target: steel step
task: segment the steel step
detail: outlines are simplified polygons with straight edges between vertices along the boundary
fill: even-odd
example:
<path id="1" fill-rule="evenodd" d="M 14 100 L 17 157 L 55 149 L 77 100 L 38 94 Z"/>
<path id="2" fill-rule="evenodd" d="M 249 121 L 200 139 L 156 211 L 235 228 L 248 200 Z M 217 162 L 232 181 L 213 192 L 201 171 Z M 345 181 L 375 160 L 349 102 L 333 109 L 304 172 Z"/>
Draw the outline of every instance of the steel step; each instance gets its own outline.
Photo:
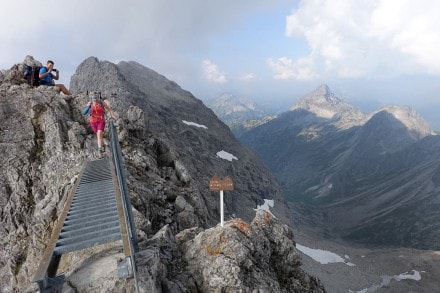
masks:
<path id="1" fill-rule="evenodd" d="M 79 214 L 92 212 L 94 211 L 98 211 L 101 209 L 106 209 L 107 207 L 111 207 L 113 208 L 115 206 L 116 200 L 112 200 L 114 199 L 107 201 L 106 202 L 99 205 L 92 205 L 81 207 L 71 207 L 69 211 L 68 216 L 73 215 Z"/>
<path id="2" fill-rule="evenodd" d="M 114 198 L 114 191 L 111 195 L 111 193 L 106 194 L 102 194 L 89 197 L 80 198 L 73 201 L 72 200 L 72 205 L 83 205 L 87 203 L 103 202 L 103 201 Z"/>
<path id="3" fill-rule="evenodd" d="M 98 239 L 96 239 L 88 240 L 77 243 L 55 247 L 54 251 L 55 255 L 65 254 L 66 253 L 75 251 L 91 247 L 120 240 L 122 239 L 122 236 L 120 232 L 119 233 L 115 233 L 113 234 L 107 235 Z"/>
<path id="4" fill-rule="evenodd" d="M 110 221 L 105 223 L 101 223 L 97 225 L 92 225 L 84 227 L 77 227 L 76 229 L 68 230 L 62 230 L 59 236 L 59 240 L 67 237 L 72 237 L 93 231 L 95 231 L 98 229 L 107 229 L 113 227 L 120 227 L 120 225 L 119 221 Z"/>
<path id="5" fill-rule="evenodd" d="M 80 210 L 71 212 L 67 215 L 66 220 L 70 221 L 71 220 L 81 220 L 85 221 L 95 216 L 105 215 L 111 212 L 114 212 L 114 206 L 107 206 L 106 208 L 102 207 L 99 209 L 90 210 L 86 212 Z"/>
<path id="6" fill-rule="evenodd" d="M 79 183 L 75 192 L 62 228 L 55 246 L 54 253 L 58 255 L 122 239 L 120 221 L 116 203 L 115 188 L 109 162 L 107 159 L 92 161 L 88 162 L 80 179 Z"/>
<path id="7" fill-rule="evenodd" d="M 109 223 L 114 221 L 118 221 L 119 223 L 119 216 L 113 215 L 113 216 L 105 218 L 101 218 L 97 220 L 88 222 L 70 223 L 64 225 L 62 229 L 62 231 L 72 231 L 88 227 L 104 225 L 104 224 Z"/>
<path id="8" fill-rule="evenodd" d="M 69 237 L 59 238 L 57 242 L 58 247 L 59 246 L 73 244 L 81 242 L 88 240 L 91 240 L 98 239 L 107 235 L 116 233 L 120 232 L 120 227 L 116 226 L 118 227 L 112 227 L 104 229 L 96 230 L 81 234 L 82 235 L 77 235 Z"/>
<path id="9" fill-rule="evenodd" d="M 66 219 L 65 221 L 65 225 L 72 225 L 82 223 L 86 223 L 90 221 L 92 221 L 110 218 L 110 217 L 114 216 L 118 216 L 117 210 L 115 208 L 115 210 L 108 212 L 103 213 L 90 216 L 82 218 L 76 219 Z"/>

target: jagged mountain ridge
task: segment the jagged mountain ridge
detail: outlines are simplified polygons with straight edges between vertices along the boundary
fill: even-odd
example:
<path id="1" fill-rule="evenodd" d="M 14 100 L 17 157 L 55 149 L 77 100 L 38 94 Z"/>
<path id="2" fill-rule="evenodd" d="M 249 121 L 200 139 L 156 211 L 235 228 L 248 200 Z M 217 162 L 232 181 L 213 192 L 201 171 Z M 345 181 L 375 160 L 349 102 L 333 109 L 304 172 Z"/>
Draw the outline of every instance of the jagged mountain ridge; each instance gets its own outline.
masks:
<path id="1" fill-rule="evenodd" d="M 254 154 L 236 140 L 225 125 L 208 109 L 188 92 L 159 74 L 135 62 L 120 62 L 118 65 L 92 57 L 80 64 L 71 81 L 72 97 L 64 96 L 54 87 L 30 87 L 20 78 L 21 64 L 15 65 L 0 78 L 0 147 L 3 155 L 0 159 L 0 221 L 0 275 L 3 292 L 34 292 L 36 285 L 29 283 L 39 262 L 54 225 L 85 161 L 93 158 L 96 142 L 85 117 L 81 115 L 81 110 L 88 100 L 85 91 L 98 90 L 107 95 L 112 106 L 119 113 L 118 134 L 124 156 L 130 195 L 135 214 L 141 251 L 138 256 L 140 286 L 143 290 L 159 292 L 200 292 L 200 288 L 236 290 L 269 289 L 275 286 L 282 292 L 298 290 L 325 292 L 318 280 L 308 277 L 299 267 L 299 256 L 294 247 L 292 230 L 278 219 L 292 221 L 279 187 L 272 176 Z M 100 274 L 102 270 L 90 272 L 86 264 L 99 259 L 100 253 L 109 254 L 105 247 L 91 258 L 90 251 L 78 252 L 62 261 L 69 281 L 66 290 L 123 291 L 133 287 L 132 281 L 117 280 L 113 274 L 103 276 L 95 283 L 82 280 Z M 273 213 L 277 218 L 268 213 L 258 213 L 252 225 L 238 219 L 227 222 L 224 228 L 217 225 L 219 218 L 218 194 L 209 190 L 209 179 L 215 174 L 222 176 L 229 175 L 234 180 L 235 190 L 225 193 L 225 220 L 238 217 L 250 222 L 255 214 L 254 208 L 266 198 L 275 201 Z M 223 267 L 223 251 L 234 251 L 238 247 L 249 257 L 226 258 L 231 265 Z M 226 161 L 215 154 L 222 149 L 235 155 L 238 160 Z M 228 235 L 228 239 L 213 237 L 197 246 L 193 241 L 211 233 L 215 236 Z M 288 247 L 290 257 L 282 259 L 285 270 L 278 265 L 282 255 L 282 249 Z M 201 251 L 210 255 L 210 260 L 197 258 L 193 250 Z M 234 276 L 221 284 L 213 283 L 221 275 Z M 254 237 L 264 242 L 264 247 L 251 245 Z M 82 282 L 75 282 L 75 274 L 79 275 Z M 32 62 L 34 58 L 26 58 L 25 63 Z M 194 122 L 187 125 L 183 120 Z M 256 269 L 248 270 L 250 264 Z M 218 272 L 217 265 L 223 270 Z"/>
<path id="2" fill-rule="evenodd" d="M 431 136 L 433 132 L 422 118 L 409 107 L 386 106 L 369 115 L 343 103 L 332 94 L 327 87 L 321 87 L 314 92 L 304 97 L 289 111 L 282 114 L 277 118 L 244 134 L 240 139 L 256 151 L 277 177 L 282 185 L 286 195 L 293 202 L 293 207 L 301 217 L 297 218 L 298 222 L 302 222 L 304 228 L 312 224 L 312 230 L 318 230 L 327 236 L 376 245 L 405 246 L 423 248 L 438 248 L 439 230 L 436 208 L 439 197 L 439 190 L 434 183 L 440 163 L 436 156 L 418 156 L 416 151 L 429 141 L 432 151 L 437 151 L 437 146 L 440 141 L 439 136 Z"/>
<path id="3" fill-rule="evenodd" d="M 384 111 L 389 113 L 395 117 L 398 121 L 404 125 L 411 134 L 415 136 L 414 139 L 420 139 L 426 136 L 431 135 L 436 135 L 435 131 L 432 130 L 430 126 L 425 119 L 416 112 L 415 110 L 408 106 L 402 106 L 388 105 L 381 108 L 374 112 L 373 115 Z"/>

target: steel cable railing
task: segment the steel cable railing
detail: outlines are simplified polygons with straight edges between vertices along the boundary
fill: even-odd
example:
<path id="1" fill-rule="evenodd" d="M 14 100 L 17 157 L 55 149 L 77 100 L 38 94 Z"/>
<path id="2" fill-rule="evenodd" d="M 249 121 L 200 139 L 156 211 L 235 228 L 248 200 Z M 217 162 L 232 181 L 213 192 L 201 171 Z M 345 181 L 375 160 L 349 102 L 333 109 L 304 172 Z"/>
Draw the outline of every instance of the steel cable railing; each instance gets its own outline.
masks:
<path id="1" fill-rule="evenodd" d="M 115 124 L 112 120 L 109 120 L 110 136 L 110 144 L 112 152 L 112 160 L 114 164 L 119 187 L 123 204 L 123 208 L 126 220 L 127 231 L 129 235 L 130 257 L 133 273 L 134 281 L 135 279 L 136 292 L 139 292 L 137 281 L 135 261 L 135 253 L 139 251 L 138 241 L 136 232 L 136 228 L 133 215 L 131 208 L 130 198 L 129 197 L 124 165 L 123 161 L 121 148 L 119 142 Z"/>

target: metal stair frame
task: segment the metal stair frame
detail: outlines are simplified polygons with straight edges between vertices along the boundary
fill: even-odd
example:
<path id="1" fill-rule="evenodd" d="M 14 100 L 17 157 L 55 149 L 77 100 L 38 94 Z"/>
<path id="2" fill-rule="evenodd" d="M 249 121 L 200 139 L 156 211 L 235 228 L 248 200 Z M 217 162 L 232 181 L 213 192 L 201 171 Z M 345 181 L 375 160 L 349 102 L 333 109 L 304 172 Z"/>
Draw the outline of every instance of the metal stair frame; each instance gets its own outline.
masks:
<path id="1" fill-rule="evenodd" d="M 62 254 L 75 251 L 94 246 L 119 240 L 123 240 L 125 253 L 127 256 L 128 246 L 127 234 L 125 218 L 122 206 L 121 194 L 117 184 L 117 180 L 112 161 L 106 159 L 110 170 L 111 179 L 106 179 L 101 181 L 112 181 L 107 183 L 112 185 L 112 189 L 105 188 L 97 198 L 91 198 L 81 194 L 81 186 L 94 182 L 84 176 L 88 165 L 95 161 L 89 161 L 85 163 L 78 177 L 79 178 L 70 192 L 68 196 L 63 210 L 52 232 L 52 236 L 47 246 L 39 267 L 36 272 L 33 281 L 38 284 L 41 293 L 58 291 L 61 292 L 64 281 L 64 275 L 56 275 Z M 92 214 L 88 218 L 87 224 L 84 224 L 85 217 L 78 218 L 81 214 L 85 214 L 97 208 L 91 208 L 87 203 L 87 199 L 89 199 L 88 203 L 93 202 L 99 204 L 103 202 L 103 199 L 108 199 L 108 203 L 101 205 L 101 210 L 104 205 L 106 211 L 111 202 L 113 206 L 111 211 L 100 215 Z M 91 240 L 85 239 L 85 233 L 102 234 L 102 231 L 96 232 L 96 224 L 100 227 L 106 227 L 107 231 L 112 231 L 107 235 L 103 235 L 97 240 Z M 97 193 L 92 189 L 89 189 L 92 195 Z M 70 234 L 70 238 L 65 237 Z M 69 244 L 66 242 L 74 242 Z"/>

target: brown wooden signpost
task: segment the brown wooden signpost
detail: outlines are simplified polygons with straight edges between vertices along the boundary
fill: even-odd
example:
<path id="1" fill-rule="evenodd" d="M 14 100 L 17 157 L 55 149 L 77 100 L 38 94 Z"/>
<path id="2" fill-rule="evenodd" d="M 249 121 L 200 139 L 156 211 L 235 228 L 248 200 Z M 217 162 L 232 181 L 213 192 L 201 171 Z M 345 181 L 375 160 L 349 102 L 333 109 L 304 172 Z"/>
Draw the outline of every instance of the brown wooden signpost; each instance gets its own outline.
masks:
<path id="1" fill-rule="evenodd" d="M 210 183 L 210 190 L 213 191 L 220 191 L 220 210 L 221 226 L 223 227 L 224 220 L 223 199 L 223 191 L 226 190 L 234 190 L 234 186 L 232 180 L 229 176 L 223 179 L 224 180 L 221 179 L 216 175 L 211 178 Z"/>

